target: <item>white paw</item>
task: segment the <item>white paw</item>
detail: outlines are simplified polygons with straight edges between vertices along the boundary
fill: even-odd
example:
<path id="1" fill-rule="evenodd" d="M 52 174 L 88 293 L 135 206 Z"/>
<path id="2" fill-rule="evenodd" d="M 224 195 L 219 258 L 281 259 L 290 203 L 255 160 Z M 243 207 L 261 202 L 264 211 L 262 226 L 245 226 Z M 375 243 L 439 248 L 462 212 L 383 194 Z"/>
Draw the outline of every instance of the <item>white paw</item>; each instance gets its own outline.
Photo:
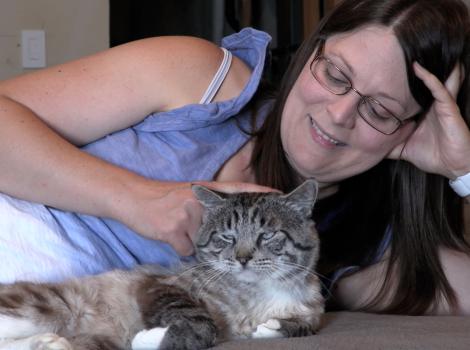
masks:
<path id="1" fill-rule="evenodd" d="M 149 330 L 145 330 L 141 331 L 133 338 L 131 346 L 133 350 L 155 350 L 159 349 L 161 343 L 167 331 L 168 327 L 164 328 L 157 327 Z"/>
<path id="2" fill-rule="evenodd" d="M 279 321 L 275 319 L 269 319 L 268 321 L 262 324 L 258 325 L 256 331 L 252 333 L 252 338 L 280 338 L 284 337 L 282 333 L 278 330 L 282 327 Z"/>
<path id="3" fill-rule="evenodd" d="M 35 336 L 31 344 L 31 350 L 73 350 L 72 345 L 64 338 L 56 334 L 51 333 L 47 333 L 41 335 Z"/>

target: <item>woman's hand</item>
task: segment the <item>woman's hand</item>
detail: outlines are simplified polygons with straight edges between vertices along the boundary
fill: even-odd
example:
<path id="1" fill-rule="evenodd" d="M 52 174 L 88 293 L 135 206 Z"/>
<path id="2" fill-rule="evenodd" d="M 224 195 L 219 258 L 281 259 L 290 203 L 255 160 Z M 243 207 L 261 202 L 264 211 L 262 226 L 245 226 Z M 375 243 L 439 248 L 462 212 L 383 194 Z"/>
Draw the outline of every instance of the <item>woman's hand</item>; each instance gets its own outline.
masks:
<path id="1" fill-rule="evenodd" d="M 125 196 L 126 200 L 115 203 L 115 209 L 118 213 L 116 218 L 138 233 L 145 237 L 166 242 L 173 246 L 180 255 L 190 255 L 194 252 L 193 241 L 201 222 L 203 208 L 193 194 L 190 186 L 194 183 L 184 182 L 163 182 L 149 181 L 144 184 L 135 186 L 129 196 Z M 267 192 L 276 190 L 270 188 L 248 183 L 224 182 L 197 182 L 197 184 L 204 185 L 215 190 L 228 193 L 241 192 Z"/>
<path id="2" fill-rule="evenodd" d="M 429 111 L 408 139 L 403 143 L 399 145 L 388 156 L 393 159 L 401 158 L 412 163 L 423 171 L 439 174 L 451 179 L 470 172 L 470 132 L 461 115 L 456 99 L 459 89 L 465 73 L 460 64 L 456 65 L 444 85 L 432 74 L 415 62 L 414 69 L 416 76 L 421 79 L 431 92 L 435 100 Z"/>

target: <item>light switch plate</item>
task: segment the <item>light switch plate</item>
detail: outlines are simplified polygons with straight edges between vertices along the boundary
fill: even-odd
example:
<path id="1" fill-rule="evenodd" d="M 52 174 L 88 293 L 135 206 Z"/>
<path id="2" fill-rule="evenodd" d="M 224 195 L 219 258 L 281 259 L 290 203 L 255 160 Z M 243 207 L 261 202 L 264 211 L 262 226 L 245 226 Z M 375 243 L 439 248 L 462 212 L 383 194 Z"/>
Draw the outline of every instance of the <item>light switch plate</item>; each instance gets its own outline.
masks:
<path id="1" fill-rule="evenodd" d="M 41 68 L 46 67 L 46 53 L 45 30 L 22 30 L 21 33 L 22 60 L 22 68 Z"/>

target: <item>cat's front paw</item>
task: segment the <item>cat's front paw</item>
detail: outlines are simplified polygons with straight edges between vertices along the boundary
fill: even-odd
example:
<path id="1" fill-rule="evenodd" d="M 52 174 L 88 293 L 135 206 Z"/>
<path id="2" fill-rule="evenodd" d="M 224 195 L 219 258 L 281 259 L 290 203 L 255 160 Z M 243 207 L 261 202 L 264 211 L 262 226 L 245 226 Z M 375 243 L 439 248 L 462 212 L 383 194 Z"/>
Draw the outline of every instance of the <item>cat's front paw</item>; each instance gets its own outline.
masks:
<path id="1" fill-rule="evenodd" d="M 271 338 L 292 337 L 296 337 L 309 336 L 315 334 L 315 330 L 312 325 L 308 322 L 300 319 L 269 319 L 268 321 L 258 326 L 257 327 L 256 331 L 252 333 L 252 338 Z"/>
<path id="2" fill-rule="evenodd" d="M 35 338 L 31 343 L 31 350 L 73 350 L 72 345 L 64 338 L 56 334 L 50 333 L 45 333 L 47 334 L 42 334 L 35 337 Z"/>
<path id="3" fill-rule="evenodd" d="M 133 350 L 156 350 L 160 349 L 161 343 L 169 327 L 164 328 L 158 327 L 149 330 L 145 330 L 141 331 L 133 338 L 131 346 Z"/>
<path id="4" fill-rule="evenodd" d="M 268 321 L 262 324 L 258 325 L 256 331 L 252 333 L 252 338 L 279 338 L 284 337 L 283 333 L 280 331 L 281 327 L 281 324 L 279 320 L 275 319 L 269 319 Z"/>
<path id="5" fill-rule="evenodd" d="M 187 350 L 195 350 L 206 349 L 214 346 L 216 338 L 216 328 L 211 323 L 207 324 L 202 323 L 194 324 L 186 322 L 177 322 L 165 328 L 161 327 L 157 327 L 149 330 L 140 331 L 132 340 L 132 350 L 172 350 L 176 349 Z"/>
<path id="6" fill-rule="evenodd" d="M 315 330 L 311 322 L 305 320 L 299 319 L 284 319 L 280 320 L 280 332 L 286 337 L 299 337 L 308 336 L 316 334 Z"/>

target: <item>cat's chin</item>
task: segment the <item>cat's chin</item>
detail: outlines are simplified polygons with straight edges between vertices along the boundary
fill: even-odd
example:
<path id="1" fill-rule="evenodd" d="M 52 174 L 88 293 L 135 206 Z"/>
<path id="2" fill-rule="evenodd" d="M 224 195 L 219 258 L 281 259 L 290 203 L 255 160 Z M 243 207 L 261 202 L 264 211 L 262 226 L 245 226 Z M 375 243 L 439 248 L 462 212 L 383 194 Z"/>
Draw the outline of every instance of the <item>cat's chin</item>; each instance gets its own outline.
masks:
<path id="1" fill-rule="evenodd" d="M 235 276 L 238 281 L 246 283 L 252 283 L 259 282 L 260 278 L 259 274 L 253 271 L 245 269 L 237 273 L 236 274 Z"/>

